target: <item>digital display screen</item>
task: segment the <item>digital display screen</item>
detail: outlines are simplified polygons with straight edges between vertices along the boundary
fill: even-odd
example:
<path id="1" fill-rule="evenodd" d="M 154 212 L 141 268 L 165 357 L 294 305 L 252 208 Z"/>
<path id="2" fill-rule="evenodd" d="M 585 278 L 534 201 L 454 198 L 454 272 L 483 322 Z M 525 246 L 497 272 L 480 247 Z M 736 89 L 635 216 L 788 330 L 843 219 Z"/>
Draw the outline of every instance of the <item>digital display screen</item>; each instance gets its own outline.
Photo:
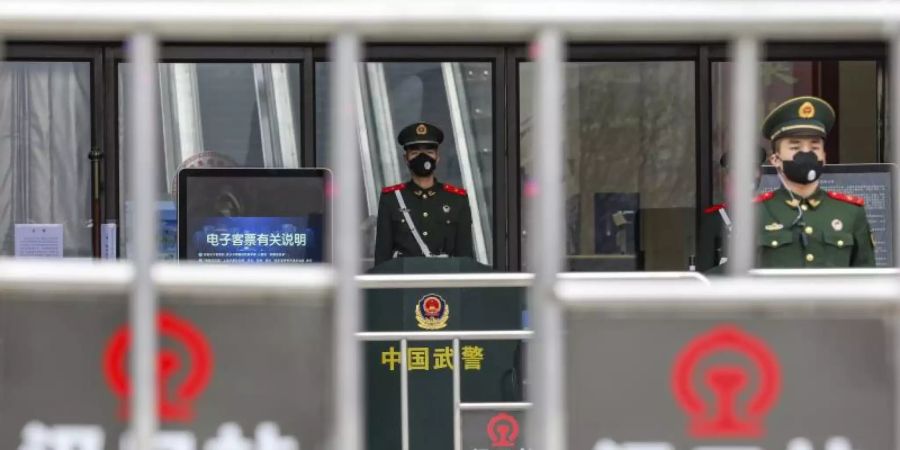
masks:
<path id="1" fill-rule="evenodd" d="M 327 210 L 326 188 L 328 181 L 328 171 L 321 169 L 185 169 L 179 175 L 179 259 L 211 263 L 314 263 L 327 261 Z"/>

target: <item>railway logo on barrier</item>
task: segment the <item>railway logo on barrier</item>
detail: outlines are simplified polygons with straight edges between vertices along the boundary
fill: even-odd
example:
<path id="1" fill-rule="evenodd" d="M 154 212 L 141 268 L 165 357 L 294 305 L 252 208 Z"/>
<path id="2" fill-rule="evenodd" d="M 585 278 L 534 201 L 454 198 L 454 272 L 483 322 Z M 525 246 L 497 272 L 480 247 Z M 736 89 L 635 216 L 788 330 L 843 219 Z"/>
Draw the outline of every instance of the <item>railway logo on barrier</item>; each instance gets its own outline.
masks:
<path id="1" fill-rule="evenodd" d="M 213 367 L 213 354 L 207 339 L 194 325 L 170 312 L 163 311 L 158 314 L 157 325 L 160 335 L 180 343 L 182 348 L 160 348 L 156 359 L 159 381 L 159 415 L 162 421 L 179 422 L 188 422 L 193 420 L 193 402 L 204 390 L 211 379 Z M 103 369 L 108 386 L 121 400 L 119 411 L 120 418 L 127 419 L 129 412 L 129 402 L 131 394 L 131 382 L 127 371 L 128 355 L 131 344 L 131 329 L 126 325 L 121 327 L 113 334 L 108 343 L 103 356 Z M 183 361 L 182 355 L 187 355 L 187 361 Z"/>
<path id="2" fill-rule="evenodd" d="M 437 330 L 445 328 L 449 319 L 449 306 L 445 300 L 439 295 L 435 294 L 427 294 L 418 301 L 415 308 L 415 316 L 419 328 L 427 330 Z"/>
<path id="3" fill-rule="evenodd" d="M 695 438 L 713 439 L 724 438 L 759 438 L 765 434 L 764 417 L 774 405 L 780 393 L 781 381 L 780 367 L 775 355 L 761 339 L 747 333 L 733 325 L 721 325 L 693 339 L 677 355 L 672 374 L 672 389 L 679 406 L 689 415 L 688 434 Z M 749 360 L 756 375 L 755 383 L 745 365 L 730 363 L 717 363 L 708 360 L 719 354 L 732 354 Z M 698 385 L 701 380 L 712 393 L 714 398 L 708 401 L 701 397 Z M 753 385 L 755 392 L 743 392 Z M 704 373 L 696 374 L 702 365 Z"/>
<path id="4" fill-rule="evenodd" d="M 515 446 L 515 442 L 519 434 L 519 425 L 516 419 L 512 416 L 506 413 L 499 413 L 491 418 L 487 424 L 486 430 L 492 447 L 508 448 Z"/>

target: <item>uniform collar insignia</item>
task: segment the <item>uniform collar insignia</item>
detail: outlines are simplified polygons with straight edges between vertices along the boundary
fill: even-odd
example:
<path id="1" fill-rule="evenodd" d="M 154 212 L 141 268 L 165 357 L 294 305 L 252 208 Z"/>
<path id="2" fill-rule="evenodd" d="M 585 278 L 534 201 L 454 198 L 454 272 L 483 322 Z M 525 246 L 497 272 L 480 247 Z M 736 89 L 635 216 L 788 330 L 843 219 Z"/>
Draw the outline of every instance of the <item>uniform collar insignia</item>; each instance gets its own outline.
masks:
<path id="1" fill-rule="evenodd" d="M 784 225 L 780 223 L 774 222 L 773 223 L 765 225 L 765 230 L 770 231 L 776 231 L 780 230 L 784 228 Z"/>
<path id="2" fill-rule="evenodd" d="M 422 191 L 421 190 L 417 190 L 413 193 L 416 195 L 417 195 L 417 196 L 422 194 Z"/>
<path id="3" fill-rule="evenodd" d="M 819 206 L 825 193 L 821 188 L 817 188 L 815 192 L 806 199 L 807 203 L 813 208 L 815 208 Z"/>
<path id="4" fill-rule="evenodd" d="M 800 201 L 794 198 L 790 198 L 785 200 L 785 203 L 789 206 L 793 208 L 797 208 L 799 206 L 800 202 Z"/>
<path id="5" fill-rule="evenodd" d="M 433 196 L 435 195 L 435 191 L 431 190 L 428 191 L 428 196 Z"/>

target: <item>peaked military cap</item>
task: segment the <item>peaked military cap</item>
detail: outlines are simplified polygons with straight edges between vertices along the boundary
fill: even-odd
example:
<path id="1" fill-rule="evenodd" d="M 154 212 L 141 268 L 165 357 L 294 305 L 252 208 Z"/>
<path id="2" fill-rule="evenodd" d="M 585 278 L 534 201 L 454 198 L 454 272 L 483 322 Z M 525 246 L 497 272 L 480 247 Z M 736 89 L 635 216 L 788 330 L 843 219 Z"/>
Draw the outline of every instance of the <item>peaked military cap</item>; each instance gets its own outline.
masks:
<path id="1" fill-rule="evenodd" d="M 832 106 L 822 99 L 811 96 L 802 96 L 789 99 L 773 109 L 763 121 L 762 130 L 764 137 L 772 141 L 783 137 L 794 136 L 809 136 L 826 137 L 835 122 L 836 114 Z"/>
<path id="2" fill-rule="evenodd" d="M 435 125 L 424 122 L 417 122 L 403 128 L 398 135 L 398 144 L 405 149 L 408 146 L 419 144 L 427 144 L 437 146 L 442 143 L 444 138 L 443 131 Z"/>

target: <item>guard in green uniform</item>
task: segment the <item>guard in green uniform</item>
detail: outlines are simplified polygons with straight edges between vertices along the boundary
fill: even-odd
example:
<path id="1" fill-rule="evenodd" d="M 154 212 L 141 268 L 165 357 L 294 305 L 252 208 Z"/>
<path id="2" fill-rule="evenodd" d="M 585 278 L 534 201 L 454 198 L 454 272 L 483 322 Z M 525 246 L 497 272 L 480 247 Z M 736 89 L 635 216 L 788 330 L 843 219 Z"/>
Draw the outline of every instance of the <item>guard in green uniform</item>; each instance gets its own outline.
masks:
<path id="1" fill-rule="evenodd" d="M 762 132 L 772 145 L 771 164 L 777 168 L 782 187 L 774 191 L 759 195 L 756 199 L 759 223 L 758 236 L 758 267 L 776 268 L 875 267 L 874 240 L 865 214 L 863 198 L 820 189 L 818 180 L 821 175 L 825 161 L 824 139 L 834 123 L 836 116 L 832 107 L 822 99 L 806 96 L 791 99 L 776 107 L 764 120 Z"/>
<path id="2" fill-rule="evenodd" d="M 412 256 L 438 257 L 442 256 L 473 257 L 472 234 L 472 221 L 466 190 L 449 184 L 438 182 L 433 174 L 439 160 L 438 147 L 443 140 L 443 132 L 436 126 L 421 121 L 403 128 L 398 136 L 398 143 L 403 149 L 411 174 L 411 181 L 383 188 L 380 196 L 374 258 L 375 265 L 395 257 Z"/>

